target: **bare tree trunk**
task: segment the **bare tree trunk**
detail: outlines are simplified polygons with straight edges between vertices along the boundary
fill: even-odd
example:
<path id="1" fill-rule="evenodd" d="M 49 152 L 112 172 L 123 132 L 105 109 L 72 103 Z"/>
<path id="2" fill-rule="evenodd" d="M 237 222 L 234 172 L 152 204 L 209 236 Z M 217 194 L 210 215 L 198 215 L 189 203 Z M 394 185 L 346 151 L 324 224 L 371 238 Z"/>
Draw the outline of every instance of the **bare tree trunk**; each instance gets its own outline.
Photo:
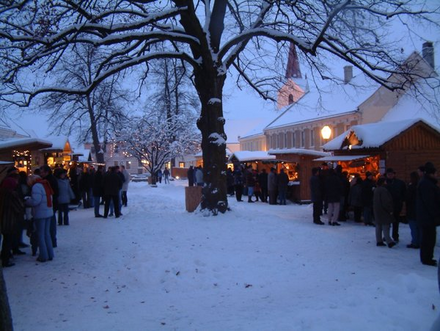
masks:
<path id="1" fill-rule="evenodd" d="M 100 153 L 101 149 L 101 147 L 99 139 L 98 130 L 96 120 L 96 114 L 95 116 L 93 105 L 90 99 L 90 95 L 87 95 L 87 106 L 90 118 L 91 127 L 90 128 L 92 136 L 92 141 L 95 151 L 96 158 L 97 162 L 101 164 L 105 163 L 104 158 L 104 153 Z"/>
<path id="2" fill-rule="evenodd" d="M 11 313 L 7 295 L 6 286 L 3 275 L 3 270 L 4 269 L 0 268 L 0 331 L 12 331 L 13 329 Z"/>
<path id="3" fill-rule="evenodd" d="M 219 212 L 224 213 L 228 207 L 227 196 L 226 173 L 226 135 L 224 131 L 224 124 L 222 98 L 222 92 L 225 76 L 217 75 L 217 70 L 210 70 L 215 72 L 207 76 L 205 71 L 203 75 L 196 76 L 196 83 L 202 105 L 201 114 L 197 124 L 202 134 L 203 168 L 204 181 L 205 183 L 202 192 L 202 199 L 201 208 L 209 210 L 215 215 Z"/>

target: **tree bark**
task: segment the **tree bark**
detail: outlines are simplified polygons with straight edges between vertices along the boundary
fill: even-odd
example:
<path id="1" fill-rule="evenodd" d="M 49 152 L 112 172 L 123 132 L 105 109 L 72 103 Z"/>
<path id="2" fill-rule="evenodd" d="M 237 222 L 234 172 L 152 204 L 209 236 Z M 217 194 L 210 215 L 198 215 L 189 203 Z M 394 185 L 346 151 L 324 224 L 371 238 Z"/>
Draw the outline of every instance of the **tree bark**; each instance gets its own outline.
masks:
<path id="1" fill-rule="evenodd" d="M 216 216 L 218 212 L 224 213 L 228 209 L 226 175 L 226 135 L 224 129 L 223 107 L 222 100 L 222 92 L 226 75 L 219 75 L 216 69 L 207 71 L 206 67 L 200 72 L 195 74 L 195 79 L 201 102 L 201 114 L 198 120 L 197 125 L 202 134 L 203 166 L 204 186 L 202 190 L 202 195 L 201 210 L 208 210 Z"/>
<path id="2" fill-rule="evenodd" d="M 0 268 L 0 331 L 12 331 L 13 329 L 11 313 L 7 295 L 6 286 L 3 275 L 3 270 L 4 269 Z"/>

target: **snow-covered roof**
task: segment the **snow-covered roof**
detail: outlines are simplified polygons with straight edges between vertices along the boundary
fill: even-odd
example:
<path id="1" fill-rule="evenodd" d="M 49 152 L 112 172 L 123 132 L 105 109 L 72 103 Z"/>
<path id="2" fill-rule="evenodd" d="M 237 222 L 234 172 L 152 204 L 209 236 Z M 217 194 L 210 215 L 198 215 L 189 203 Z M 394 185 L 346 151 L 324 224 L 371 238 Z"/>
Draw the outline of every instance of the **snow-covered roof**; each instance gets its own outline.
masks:
<path id="1" fill-rule="evenodd" d="M 440 130 L 440 115 L 438 107 L 439 102 L 440 88 L 438 78 L 432 78 L 421 80 L 401 97 L 395 106 L 388 111 L 380 121 L 386 122 L 420 118 Z"/>
<path id="2" fill-rule="evenodd" d="M 326 156 L 330 155 L 330 153 L 308 149 L 295 148 L 292 148 L 288 149 L 273 149 L 268 151 L 268 154 L 272 155 L 283 154 L 292 154 L 303 155 L 322 156 Z"/>
<path id="3" fill-rule="evenodd" d="M 67 137 L 65 136 L 50 136 L 45 139 L 52 141 L 52 147 L 43 149 L 46 151 L 54 151 L 58 150 L 59 151 L 63 151 L 65 148 L 67 143 L 69 148 L 70 148 L 70 143 Z"/>
<path id="4" fill-rule="evenodd" d="M 90 149 L 82 148 L 75 148 L 75 152 L 71 154 L 79 156 L 78 157 L 78 161 L 81 162 L 87 162 L 89 161 L 90 151 L 91 153 Z"/>
<path id="5" fill-rule="evenodd" d="M 24 147 L 39 149 L 52 146 L 52 144 L 50 141 L 37 138 L 15 138 L 11 139 L 0 141 L 0 150 L 5 149 L 17 148 Z"/>
<path id="6" fill-rule="evenodd" d="M 269 155 L 267 151 L 237 151 L 230 156 L 229 159 L 230 160 L 235 157 L 238 161 L 242 162 L 258 160 L 274 160 L 276 156 L 272 155 Z"/>
<path id="7" fill-rule="evenodd" d="M 304 123 L 320 119 L 328 118 L 358 111 L 358 106 L 372 95 L 380 85 L 369 81 L 364 75 L 360 74 L 353 77 L 348 84 L 324 81 L 318 88 L 315 84 L 310 84 L 310 89 L 303 97 L 296 102 L 286 107 L 281 115 L 265 128 L 266 130 L 291 125 Z"/>
<path id="8" fill-rule="evenodd" d="M 323 148 L 326 150 L 338 150 L 342 149 L 343 141 L 353 133 L 359 141 L 363 141 L 361 145 L 354 145 L 350 148 L 355 149 L 378 148 L 415 124 L 420 121 L 433 128 L 434 130 L 439 131 L 439 129 L 431 125 L 422 119 L 418 118 L 414 119 L 409 119 L 400 121 L 371 123 L 370 124 L 356 125 L 324 145 Z M 343 148 L 348 150 L 348 145 Z"/>

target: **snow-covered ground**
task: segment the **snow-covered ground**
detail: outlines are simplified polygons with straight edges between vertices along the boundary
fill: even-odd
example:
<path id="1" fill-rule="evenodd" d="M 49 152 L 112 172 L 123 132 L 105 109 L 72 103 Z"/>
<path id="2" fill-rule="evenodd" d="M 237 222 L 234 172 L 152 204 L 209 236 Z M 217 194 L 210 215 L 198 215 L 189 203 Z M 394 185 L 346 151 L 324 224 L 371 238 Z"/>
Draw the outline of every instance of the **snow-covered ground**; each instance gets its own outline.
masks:
<path id="1" fill-rule="evenodd" d="M 290 204 L 285 206 L 229 201 L 232 211 L 215 217 L 205 217 L 200 213 L 185 212 L 184 191 L 185 182 L 177 181 L 153 189 L 145 183 L 131 183 L 129 189 L 129 206 L 123 209 L 122 218 L 94 218 L 92 209 L 72 211 L 70 225 L 58 227 L 58 245 L 53 262 L 37 263 L 30 253 L 16 258 L 16 266 L 4 270 L 15 330 L 29 331 L 74 330 L 262 330 L 409 330 L 428 330 L 439 314 L 440 298 L 437 282 L 437 268 L 420 264 L 417 250 L 405 248 L 411 237 L 408 226 L 401 224 L 401 241 L 395 248 L 375 247 L 374 228 L 348 222 L 339 227 L 313 225 L 311 218 L 311 206 Z"/>

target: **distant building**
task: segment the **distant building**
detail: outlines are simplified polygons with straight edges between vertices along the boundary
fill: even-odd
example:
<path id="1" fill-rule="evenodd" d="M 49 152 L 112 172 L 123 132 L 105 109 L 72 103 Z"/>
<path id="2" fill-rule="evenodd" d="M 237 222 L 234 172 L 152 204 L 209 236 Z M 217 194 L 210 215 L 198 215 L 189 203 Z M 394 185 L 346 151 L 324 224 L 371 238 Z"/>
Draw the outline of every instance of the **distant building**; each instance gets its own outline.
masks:
<path id="1" fill-rule="evenodd" d="M 269 155 L 275 155 L 279 162 L 277 168 L 286 167 L 283 163 L 290 163 L 289 169 L 295 168 L 300 169 L 298 177 L 302 187 L 297 190 L 295 199 L 303 201 L 309 199 L 307 179 L 310 175 L 312 167 L 320 166 L 322 162 L 330 161 L 329 157 L 325 155 L 320 156 L 311 152 L 323 152 L 325 144 L 333 139 L 349 132 L 351 127 L 382 121 L 394 121 L 404 114 L 408 113 L 406 104 L 415 100 L 410 95 L 415 88 L 429 100 L 435 100 L 435 93 L 427 82 L 429 78 L 437 76 L 434 68 L 433 43 L 426 42 L 423 46 L 423 56 L 414 51 L 404 63 L 416 76 L 424 80 L 416 79 L 403 90 L 392 91 L 374 82 L 369 81 L 364 75 L 353 75 L 353 67 L 345 66 L 339 82 L 329 81 L 323 81 L 317 86 L 308 82 L 307 78 L 302 78 L 296 53 L 290 49 L 286 79 L 284 86 L 278 92 L 278 104 L 281 114 L 267 123 L 263 126 L 244 136 L 239 137 L 241 151 L 267 151 Z M 366 163 L 378 162 L 378 159 L 359 160 L 358 154 L 355 160 L 346 160 L 343 164 L 353 172 L 366 172 Z M 426 110 L 412 106 L 412 114 L 409 118 L 428 116 Z M 392 75 L 387 79 L 391 82 L 401 83 L 398 75 Z M 328 131 L 328 136 L 324 138 L 323 129 Z M 331 161 L 337 163 L 339 158 L 333 157 Z M 375 168 L 380 168 L 379 164 L 375 164 Z M 437 118 L 437 125 L 440 126 Z"/>

